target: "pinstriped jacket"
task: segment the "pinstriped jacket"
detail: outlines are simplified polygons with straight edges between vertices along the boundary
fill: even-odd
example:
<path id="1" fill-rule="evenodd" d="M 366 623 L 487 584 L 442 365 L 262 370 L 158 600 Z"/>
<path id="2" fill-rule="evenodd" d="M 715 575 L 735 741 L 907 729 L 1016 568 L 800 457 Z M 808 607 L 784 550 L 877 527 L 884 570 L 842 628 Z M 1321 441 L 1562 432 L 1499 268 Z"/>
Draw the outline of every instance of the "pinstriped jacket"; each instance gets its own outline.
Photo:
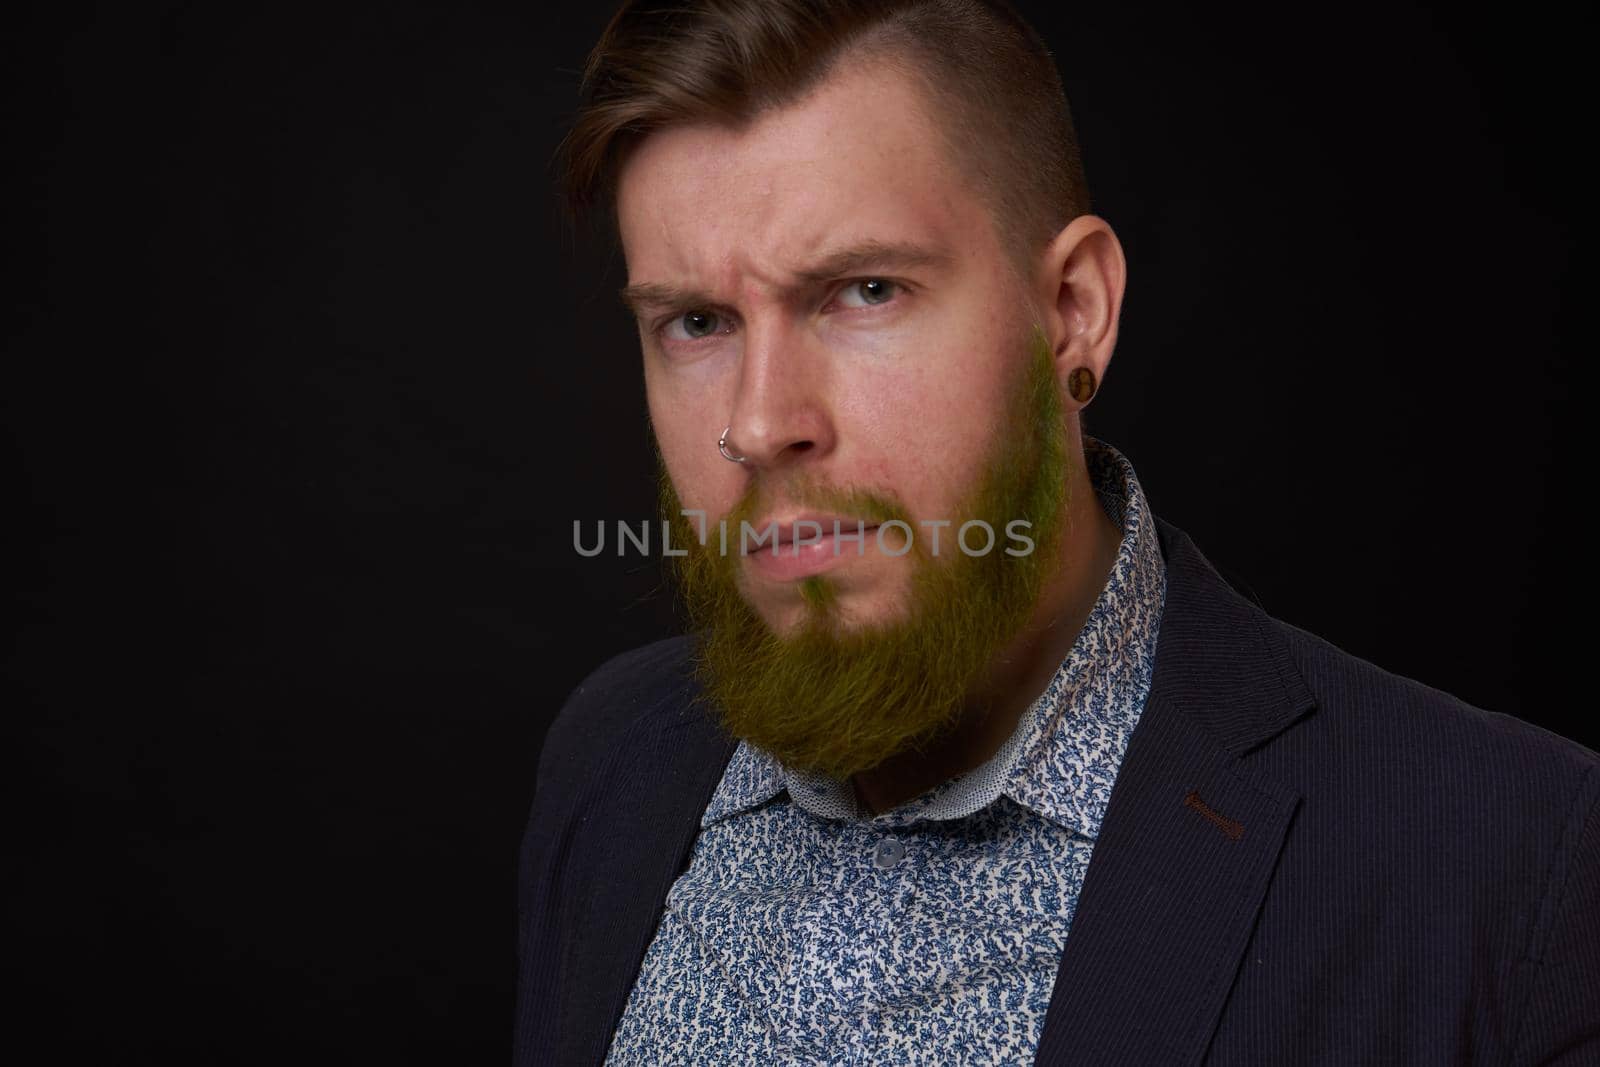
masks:
<path id="1" fill-rule="evenodd" d="M 1568 739 L 1382 670 L 1266 613 L 1229 587 L 1184 532 L 1157 519 L 1168 584 L 1151 691 L 1118 775 L 1063 952 L 1036 1058 L 1038 1064 L 1600 1064 L 1600 756 Z M 696 699 L 685 638 L 630 651 L 602 666 L 575 691 L 549 730 L 538 764 L 536 795 L 520 854 L 518 979 L 514 1061 L 518 1067 L 601 1064 L 674 880 L 686 867 L 703 812 L 735 748 Z"/>

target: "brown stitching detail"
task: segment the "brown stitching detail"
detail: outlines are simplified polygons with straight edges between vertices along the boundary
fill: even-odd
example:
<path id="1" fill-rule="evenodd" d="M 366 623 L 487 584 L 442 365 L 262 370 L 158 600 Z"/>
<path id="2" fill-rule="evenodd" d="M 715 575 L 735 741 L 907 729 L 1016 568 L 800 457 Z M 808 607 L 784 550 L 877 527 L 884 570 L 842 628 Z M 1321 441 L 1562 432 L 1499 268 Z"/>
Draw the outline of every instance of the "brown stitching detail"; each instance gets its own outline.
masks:
<path id="1" fill-rule="evenodd" d="M 1242 824 L 1223 816 L 1200 800 L 1196 791 L 1192 790 L 1186 796 L 1184 800 L 1185 805 L 1194 809 L 1221 829 L 1232 840 L 1237 841 L 1242 835 L 1244 829 Z"/>

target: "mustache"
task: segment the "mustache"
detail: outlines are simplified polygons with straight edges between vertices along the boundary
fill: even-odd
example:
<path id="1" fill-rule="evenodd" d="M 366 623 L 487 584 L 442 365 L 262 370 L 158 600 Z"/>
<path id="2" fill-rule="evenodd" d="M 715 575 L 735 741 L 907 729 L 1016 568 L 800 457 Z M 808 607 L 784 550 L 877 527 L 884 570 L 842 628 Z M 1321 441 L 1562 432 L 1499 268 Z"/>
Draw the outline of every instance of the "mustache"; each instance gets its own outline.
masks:
<path id="1" fill-rule="evenodd" d="M 842 528 L 853 529 L 859 521 L 866 526 L 876 526 L 895 520 L 910 523 L 911 513 L 892 492 L 875 487 L 830 485 L 815 478 L 790 475 L 777 482 L 754 478 L 740 498 L 719 521 L 726 522 L 730 529 L 738 529 L 743 521 L 760 530 L 769 522 L 777 522 L 782 529 L 796 521 L 826 516 L 830 531 L 832 521 L 838 519 Z"/>

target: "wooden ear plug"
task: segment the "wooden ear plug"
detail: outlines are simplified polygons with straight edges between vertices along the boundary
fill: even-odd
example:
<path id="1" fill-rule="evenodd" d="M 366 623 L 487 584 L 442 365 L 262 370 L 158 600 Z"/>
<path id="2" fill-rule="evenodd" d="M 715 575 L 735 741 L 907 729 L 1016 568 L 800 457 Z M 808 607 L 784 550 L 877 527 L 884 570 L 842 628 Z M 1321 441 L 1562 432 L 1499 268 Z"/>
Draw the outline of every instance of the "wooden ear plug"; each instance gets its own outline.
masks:
<path id="1" fill-rule="evenodd" d="M 1067 384 L 1069 392 L 1073 399 L 1081 404 L 1087 404 L 1095 394 L 1096 388 L 1096 380 L 1093 371 L 1086 367 L 1077 367 L 1069 375 Z"/>

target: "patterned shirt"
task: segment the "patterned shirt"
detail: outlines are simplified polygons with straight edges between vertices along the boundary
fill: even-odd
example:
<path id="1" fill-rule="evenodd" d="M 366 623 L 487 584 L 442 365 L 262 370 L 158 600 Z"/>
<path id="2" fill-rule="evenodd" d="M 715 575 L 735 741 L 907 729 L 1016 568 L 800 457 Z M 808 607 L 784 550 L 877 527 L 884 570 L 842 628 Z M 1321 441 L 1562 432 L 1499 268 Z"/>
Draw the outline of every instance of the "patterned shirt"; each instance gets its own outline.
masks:
<path id="1" fill-rule="evenodd" d="M 1115 448 L 1085 436 L 1086 462 L 1099 501 L 1123 534 L 1112 572 L 1071 651 L 1000 750 L 988 762 L 876 817 L 858 809 L 851 784 L 794 772 L 751 745 L 739 744 L 705 812 L 688 867 L 674 883 L 606 1058 L 609 1065 L 768 1064 L 1025 1064 L 1033 1061 L 1074 910 L 1119 766 L 1148 693 L 1167 581 L 1155 525 L 1130 463 Z"/>

